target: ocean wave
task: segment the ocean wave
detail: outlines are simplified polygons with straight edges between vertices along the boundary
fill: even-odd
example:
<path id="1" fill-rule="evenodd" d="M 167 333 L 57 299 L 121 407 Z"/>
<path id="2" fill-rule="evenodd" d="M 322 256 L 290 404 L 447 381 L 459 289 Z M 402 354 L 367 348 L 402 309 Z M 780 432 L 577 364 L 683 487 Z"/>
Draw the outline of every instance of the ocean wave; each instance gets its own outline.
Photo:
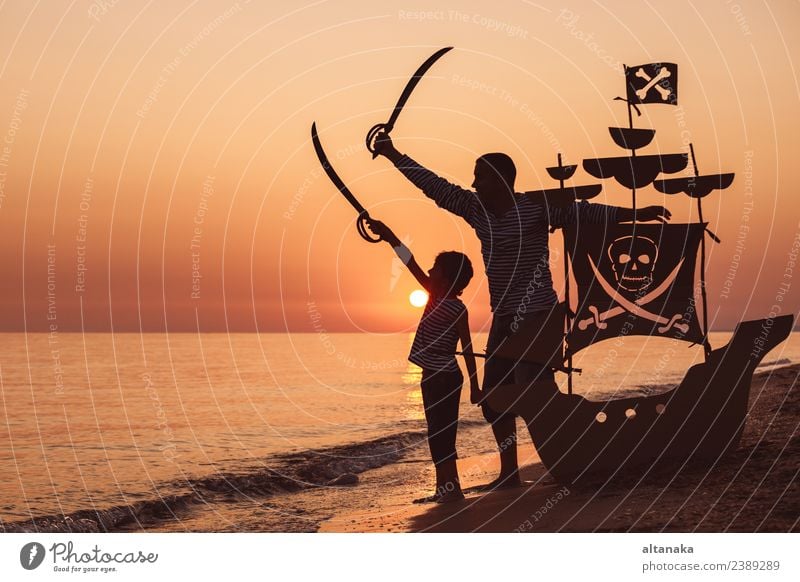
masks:
<path id="1" fill-rule="evenodd" d="M 399 461 L 425 442 L 425 430 L 415 430 L 402 432 L 362 442 L 273 456 L 268 459 L 268 465 L 224 472 L 161 484 L 151 498 L 128 504 L 99 509 L 83 509 L 64 515 L 49 515 L 22 521 L 0 523 L 0 532 L 109 532 L 127 530 L 132 525 L 140 529 L 163 522 L 180 520 L 179 514 L 185 513 L 194 507 L 246 498 L 285 494 L 316 487 L 332 487 L 356 484 L 358 474 Z M 463 427 L 485 425 L 480 421 L 462 420 L 459 424 Z"/>
<path id="2" fill-rule="evenodd" d="M 788 358 L 780 358 L 776 360 L 764 361 L 757 366 L 756 370 L 761 370 L 767 368 L 776 368 L 781 367 L 788 366 L 793 364 L 792 360 Z"/>

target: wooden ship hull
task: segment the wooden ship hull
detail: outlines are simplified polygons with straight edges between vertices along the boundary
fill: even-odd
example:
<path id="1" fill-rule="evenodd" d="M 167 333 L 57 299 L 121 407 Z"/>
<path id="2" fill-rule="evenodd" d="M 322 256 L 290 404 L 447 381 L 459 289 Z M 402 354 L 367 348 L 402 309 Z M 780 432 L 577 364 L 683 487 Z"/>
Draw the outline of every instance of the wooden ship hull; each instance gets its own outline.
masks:
<path id="1" fill-rule="evenodd" d="M 705 362 L 692 366 L 678 387 L 654 396 L 618 399 L 602 402 L 560 392 L 554 382 L 537 382 L 530 386 L 508 385 L 494 390 L 489 397 L 489 405 L 498 410 L 509 410 L 525 420 L 540 458 L 554 478 L 562 484 L 612 479 L 633 470 L 639 475 L 665 465 L 689 461 L 713 462 L 738 444 L 745 424 L 751 380 L 755 369 L 766 354 L 789 336 L 793 325 L 793 315 L 739 323 L 729 344 L 710 352 Z"/>

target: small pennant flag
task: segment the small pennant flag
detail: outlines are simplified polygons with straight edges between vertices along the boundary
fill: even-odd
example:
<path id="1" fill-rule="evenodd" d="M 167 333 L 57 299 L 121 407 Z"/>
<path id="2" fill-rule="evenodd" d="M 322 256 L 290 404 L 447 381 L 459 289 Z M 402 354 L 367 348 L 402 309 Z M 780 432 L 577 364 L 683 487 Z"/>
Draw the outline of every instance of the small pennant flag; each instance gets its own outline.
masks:
<path id="1" fill-rule="evenodd" d="M 671 63 L 652 63 L 626 68 L 627 99 L 630 104 L 640 104 L 659 103 L 677 105 L 677 91 L 678 85 L 677 64 Z"/>

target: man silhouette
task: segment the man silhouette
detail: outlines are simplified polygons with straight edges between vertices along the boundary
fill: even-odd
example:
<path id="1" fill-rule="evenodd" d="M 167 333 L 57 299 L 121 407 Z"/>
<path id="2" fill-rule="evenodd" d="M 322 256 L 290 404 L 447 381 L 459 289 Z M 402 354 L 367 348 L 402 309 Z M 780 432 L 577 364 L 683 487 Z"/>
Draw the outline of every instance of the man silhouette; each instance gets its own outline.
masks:
<path id="1" fill-rule="evenodd" d="M 487 354 L 492 354 L 502 342 L 516 331 L 515 315 L 550 310 L 558 302 L 549 267 L 549 226 L 559 228 L 579 220 L 592 223 L 659 220 L 669 220 L 670 214 L 666 208 L 653 206 L 641 209 L 635 214 L 629 209 L 589 203 L 584 201 L 558 209 L 515 192 L 516 169 L 512 159 L 503 153 L 485 154 L 477 159 L 474 172 L 473 192 L 450 183 L 398 151 L 387 134 L 382 134 L 375 141 L 376 152 L 390 160 L 402 174 L 440 207 L 463 218 L 475 231 L 480 241 L 488 281 L 493 318 L 487 345 Z M 489 487 L 511 487 L 519 485 L 515 416 L 507 412 L 500 413 L 492 409 L 483 398 L 482 413 L 491 426 L 499 450 L 501 463 L 500 476 Z M 553 370 L 533 363 L 496 357 L 488 357 L 484 370 L 483 390 L 486 395 L 500 385 L 513 383 L 528 385 L 536 381 L 553 379 Z"/>

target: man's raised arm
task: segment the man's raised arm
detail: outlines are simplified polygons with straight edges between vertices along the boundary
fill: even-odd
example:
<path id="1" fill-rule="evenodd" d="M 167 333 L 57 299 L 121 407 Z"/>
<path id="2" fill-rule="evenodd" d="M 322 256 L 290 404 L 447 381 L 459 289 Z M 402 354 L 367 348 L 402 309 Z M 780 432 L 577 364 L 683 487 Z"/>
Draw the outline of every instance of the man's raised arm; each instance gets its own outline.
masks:
<path id="1" fill-rule="evenodd" d="M 425 168 L 408 156 L 401 154 L 394 146 L 388 135 L 384 134 L 376 138 L 375 145 L 377 153 L 389 159 L 407 179 L 420 189 L 427 197 L 431 199 L 440 207 L 462 217 L 469 222 L 469 217 L 477 200 L 474 193 L 451 183 Z"/>

